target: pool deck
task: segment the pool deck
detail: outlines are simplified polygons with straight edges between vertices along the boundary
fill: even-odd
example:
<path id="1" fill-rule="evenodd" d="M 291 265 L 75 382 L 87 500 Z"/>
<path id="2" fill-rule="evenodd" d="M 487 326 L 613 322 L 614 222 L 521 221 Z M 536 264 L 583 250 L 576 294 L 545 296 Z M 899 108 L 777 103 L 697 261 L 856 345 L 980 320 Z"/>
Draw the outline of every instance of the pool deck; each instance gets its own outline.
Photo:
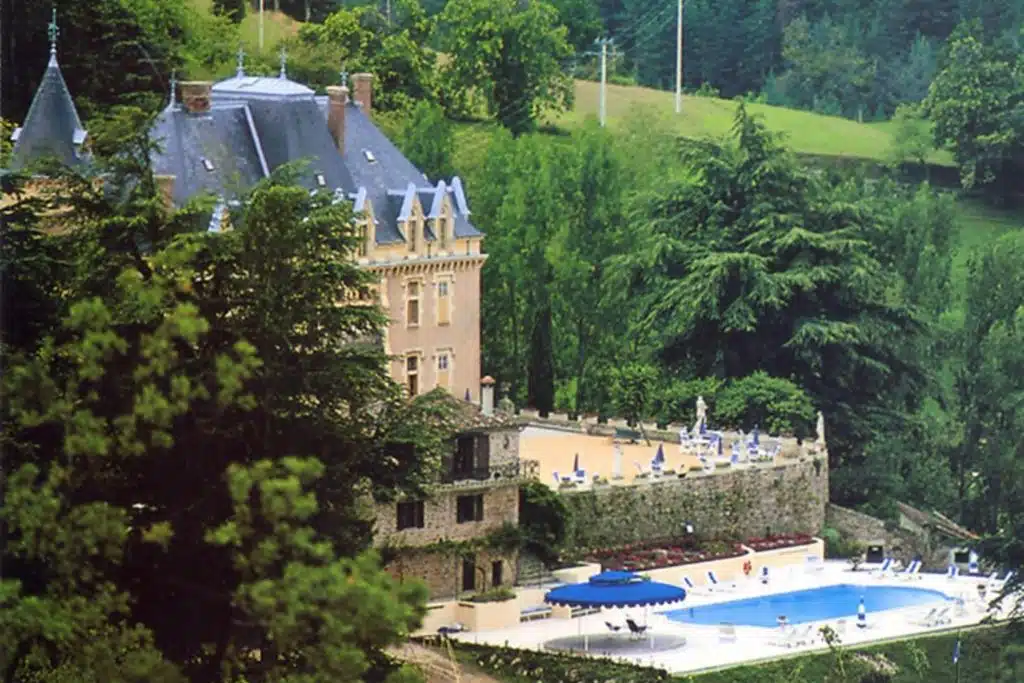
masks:
<path id="1" fill-rule="evenodd" d="M 828 649 L 818 632 L 819 627 L 828 626 L 837 632 L 842 643 L 855 646 L 978 624 L 989 614 L 987 604 L 979 599 L 977 586 L 986 582 L 986 578 L 977 576 L 949 579 L 944 575 L 921 573 L 918 578 L 879 578 L 876 572 L 862 570 L 854 573 L 845 561 L 829 561 L 815 569 L 800 567 L 777 572 L 769 585 L 763 586 L 755 580 L 742 579 L 731 591 L 691 592 L 684 603 L 653 608 L 646 615 L 644 608 L 614 609 L 576 619 L 551 619 L 522 624 L 513 628 L 457 634 L 459 640 L 537 650 L 557 638 L 559 649 L 565 649 L 565 640 L 583 633 L 593 636 L 597 648 L 610 637 L 630 638 L 629 634 L 611 636 L 605 623 L 624 624 L 627 616 L 648 625 L 651 633 L 663 636 L 662 640 L 678 644 L 667 649 L 662 645 L 647 651 L 635 646 L 645 641 L 635 640 L 626 653 L 591 648 L 590 654 L 665 669 L 672 673 L 689 673 Z M 813 642 L 791 646 L 780 643 L 784 633 L 778 628 L 735 626 L 732 633 L 723 634 L 719 626 L 684 624 L 669 620 L 663 613 L 685 606 L 693 607 L 764 595 L 788 592 L 838 584 L 915 587 L 937 590 L 954 599 L 963 598 L 962 609 L 950 601 L 950 622 L 928 627 L 919 623 L 938 602 L 921 606 L 867 613 L 868 628 L 856 628 L 856 616 L 813 623 Z M 801 633 L 808 625 L 789 627 Z"/>

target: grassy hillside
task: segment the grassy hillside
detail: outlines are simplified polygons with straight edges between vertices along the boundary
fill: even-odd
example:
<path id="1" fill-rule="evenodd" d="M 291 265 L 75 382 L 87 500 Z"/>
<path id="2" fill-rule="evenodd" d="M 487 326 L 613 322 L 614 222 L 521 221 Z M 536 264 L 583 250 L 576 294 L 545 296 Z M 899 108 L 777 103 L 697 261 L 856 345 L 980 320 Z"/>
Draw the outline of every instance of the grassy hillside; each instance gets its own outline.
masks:
<path id="1" fill-rule="evenodd" d="M 284 38 L 297 34 L 301 22 L 296 21 L 282 12 L 275 12 L 265 8 L 264 15 L 264 51 L 275 51 L 279 42 Z M 259 41 L 259 12 L 249 9 L 240 26 L 240 37 L 247 51 L 254 52 L 258 49 Z M 212 12 L 212 0 L 188 0 L 192 5 L 202 12 Z M 266 5 L 272 5 L 272 0 L 267 0 Z"/>
<path id="2" fill-rule="evenodd" d="M 883 160 L 890 145 L 891 136 L 889 128 L 859 123 L 846 119 L 761 104 L 748 104 L 748 111 L 762 115 L 769 129 L 783 133 L 794 150 L 801 153 L 843 156 Z M 642 111 L 644 115 L 676 119 L 679 132 L 688 136 L 721 135 L 727 133 L 731 127 L 736 106 L 735 101 L 683 95 L 683 112 L 677 116 L 674 111 L 674 93 L 632 86 L 609 85 L 607 91 L 607 116 L 610 127 L 633 110 Z M 575 110 L 555 118 L 553 122 L 569 128 L 588 117 L 598 115 L 600 86 L 594 82 L 577 80 Z M 932 163 L 950 165 L 952 161 L 948 153 L 936 151 L 931 158 Z"/>

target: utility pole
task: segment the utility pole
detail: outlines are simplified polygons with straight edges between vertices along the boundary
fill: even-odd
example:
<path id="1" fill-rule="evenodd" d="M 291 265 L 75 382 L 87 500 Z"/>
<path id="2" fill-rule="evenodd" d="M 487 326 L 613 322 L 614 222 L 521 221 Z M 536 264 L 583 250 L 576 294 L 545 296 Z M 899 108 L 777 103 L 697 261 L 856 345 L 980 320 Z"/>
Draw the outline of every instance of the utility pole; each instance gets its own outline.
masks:
<path id="1" fill-rule="evenodd" d="M 595 41 L 601 45 L 601 78 L 599 108 L 599 120 L 602 127 L 606 126 L 606 97 L 607 75 L 607 51 L 608 45 L 614 42 L 612 38 L 603 38 Z"/>
<path id="2" fill-rule="evenodd" d="M 260 0 L 259 9 L 258 43 L 258 50 L 262 53 L 264 42 L 264 6 L 265 2 L 264 0 Z"/>
<path id="3" fill-rule="evenodd" d="M 682 98 L 681 94 L 682 86 L 682 63 L 683 59 L 682 50 L 682 42 L 683 32 L 682 28 L 683 16 L 683 0 L 678 0 L 677 17 L 677 50 L 676 81 L 675 110 L 677 114 L 681 113 L 682 107 Z"/>

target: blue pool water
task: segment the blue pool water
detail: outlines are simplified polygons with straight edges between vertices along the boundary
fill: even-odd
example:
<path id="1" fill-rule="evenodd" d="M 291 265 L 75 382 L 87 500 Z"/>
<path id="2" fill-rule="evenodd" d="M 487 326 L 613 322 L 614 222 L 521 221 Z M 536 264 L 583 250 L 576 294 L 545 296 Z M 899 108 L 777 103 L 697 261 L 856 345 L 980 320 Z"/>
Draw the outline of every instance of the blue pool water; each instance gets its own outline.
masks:
<path id="1" fill-rule="evenodd" d="M 763 627 L 775 627 L 779 616 L 785 615 L 789 624 L 794 624 L 855 616 L 860 599 L 864 598 L 869 622 L 873 612 L 928 604 L 950 599 L 939 591 L 908 587 L 866 586 L 841 584 L 831 586 L 732 601 L 710 605 L 678 609 L 664 613 L 668 618 L 676 622 L 710 625 L 725 623 Z"/>

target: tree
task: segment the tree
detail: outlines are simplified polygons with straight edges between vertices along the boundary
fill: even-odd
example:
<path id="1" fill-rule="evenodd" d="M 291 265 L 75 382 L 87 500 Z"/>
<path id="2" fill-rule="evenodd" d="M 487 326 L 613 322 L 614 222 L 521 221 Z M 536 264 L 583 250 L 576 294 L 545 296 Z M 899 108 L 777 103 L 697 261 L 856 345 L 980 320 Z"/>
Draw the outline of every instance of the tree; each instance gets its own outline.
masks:
<path id="1" fill-rule="evenodd" d="M 451 0 L 440 15 L 438 29 L 441 49 L 452 57 L 442 71 L 450 97 L 457 101 L 466 101 L 472 91 L 479 91 L 486 101 L 489 112 L 515 136 L 533 129 L 537 120 L 546 110 L 561 111 L 571 105 L 573 89 L 572 80 L 563 63 L 574 53 L 567 41 L 566 27 L 558 25 L 558 11 L 543 0 L 522 4 L 516 0 Z"/>
<path id="2" fill-rule="evenodd" d="M 566 532 L 571 512 L 561 497 L 547 485 L 534 481 L 524 484 L 520 489 L 519 495 L 520 505 L 519 522 L 524 534 L 526 549 L 534 553 L 548 566 L 553 565 L 559 558 L 559 553 L 566 539 Z"/>
<path id="3" fill-rule="evenodd" d="M 900 342 L 918 330 L 914 309 L 887 295 L 898 281 L 895 273 L 882 265 L 869 238 L 877 218 L 868 207 L 847 197 L 846 190 L 831 179 L 803 169 L 768 130 L 739 107 L 734 128 L 735 144 L 691 143 L 684 146 L 682 164 L 689 171 L 640 196 L 636 214 L 641 217 L 641 247 L 614 260 L 617 280 L 631 293 L 642 314 L 634 334 L 648 335 L 659 343 L 661 361 L 672 370 L 692 376 L 744 377 L 758 370 L 790 380 L 806 392 L 829 419 L 832 465 L 855 463 L 879 419 L 901 415 L 889 400 L 905 386 L 916 386 L 922 375 Z"/>
<path id="4" fill-rule="evenodd" d="M 377 307 L 350 302 L 366 296 L 369 276 L 351 261 L 357 239 L 348 209 L 292 184 L 292 170 L 283 169 L 248 195 L 231 216 L 232 230 L 211 234 L 203 201 L 179 214 L 163 214 L 150 171 L 133 163 L 145 157 L 146 139 L 122 128 L 122 152 L 106 160 L 104 126 L 95 144 L 104 184 L 69 177 L 54 186 L 78 196 L 61 218 L 72 231 L 64 236 L 46 236 L 67 268 L 39 287 L 66 316 L 64 324 L 46 326 L 51 314 L 37 316 L 45 336 L 8 363 L 3 390 L 4 480 L 4 616 L 0 618 L 0 663 L 15 674 L 39 672 L 46 680 L 93 652 L 92 667 L 123 660 L 135 680 L 175 680 L 175 668 L 191 681 L 398 680 L 382 648 L 403 638 L 422 617 L 423 587 L 394 583 L 365 551 L 372 531 L 363 511 L 368 498 L 385 499 L 400 491 L 419 493 L 439 467 L 451 426 L 449 408 L 428 395 L 409 403 L 388 376 L 383 351 L 373 342 L 384 319 Z M 123 680 L 99 670 L 98 679 Z"/>
<path id="5" fill-rule="evenodd" d="M 420 100 L 436 100 L 436 52 L 429 47 L 432 24 L 417 0 L 393 0 L 391 21 L 375 6 L 343 7 L 330 14 L 320 23 L 307 23 L 300 27 L 297 40 L 290 45 L 289 70 L 294 78 L 315 87 L 339 84 L 340 69 L 353 73 L 364 71 L 374 75 L 374 109 L 399 110 L 410 108 Z M 266 55 L 264 68 L 273 73 L 277 71 L 276 56 Z"/>
<path id="6" fill-rule="evenodd" d="M 246 4 L 245 0 L 214 0 L 213 5 L 214 10 L 229 18 L 232 22 L 238 24 L 245 18 L 246 10 Z"/>
<path id="7" fill-rule="evenodd" d="M 1008 59 L 984 44 L 979 23 L 962 24 L 951 37 L 939 71 L 931 85 L 924 103 L 925 111 L 934 123 L 936 144 L 951 148 L 960 171 L 961 183 L 966 188 L 987 188 L 997 200 L 1005 200 L 1010 193 L 1009 177 L 1019 155 L 1024 98 L 1018 67 Z"/>
<path id="8" fill-rule="evenodd" d="M 453 127 L 446 117 L 442 108 L 429 102 L 420 101 L 404 120 L 399 131 L 397 143 L 407 158 L 435 182 L 441 179 L 449 179 L 455 174 L 451 159 L 455 143 Z"/>
<path id="9" fill-rule="evenodd" d="M 897 107 L 893 120 L 893 126 L 890 147 L 888 154 L 890 163 L 896 166 L 909 162 L 915 163 L 926 167 L 928 157 L 934 148 L 934 138 L 930 123 L 916 106 L 903 104 Z"/>
<path id="10" fill-rule="evenodd" d="M 642 420 L 648 417 L 654 397 L 652 393 L 658 379 L 656 367 L 642 363 L 632 362 L 624 364 L 616 369 L 613 374 L 613 399 L 618 412 L 627 422 L 631 426 L 639 425 Z"/>

